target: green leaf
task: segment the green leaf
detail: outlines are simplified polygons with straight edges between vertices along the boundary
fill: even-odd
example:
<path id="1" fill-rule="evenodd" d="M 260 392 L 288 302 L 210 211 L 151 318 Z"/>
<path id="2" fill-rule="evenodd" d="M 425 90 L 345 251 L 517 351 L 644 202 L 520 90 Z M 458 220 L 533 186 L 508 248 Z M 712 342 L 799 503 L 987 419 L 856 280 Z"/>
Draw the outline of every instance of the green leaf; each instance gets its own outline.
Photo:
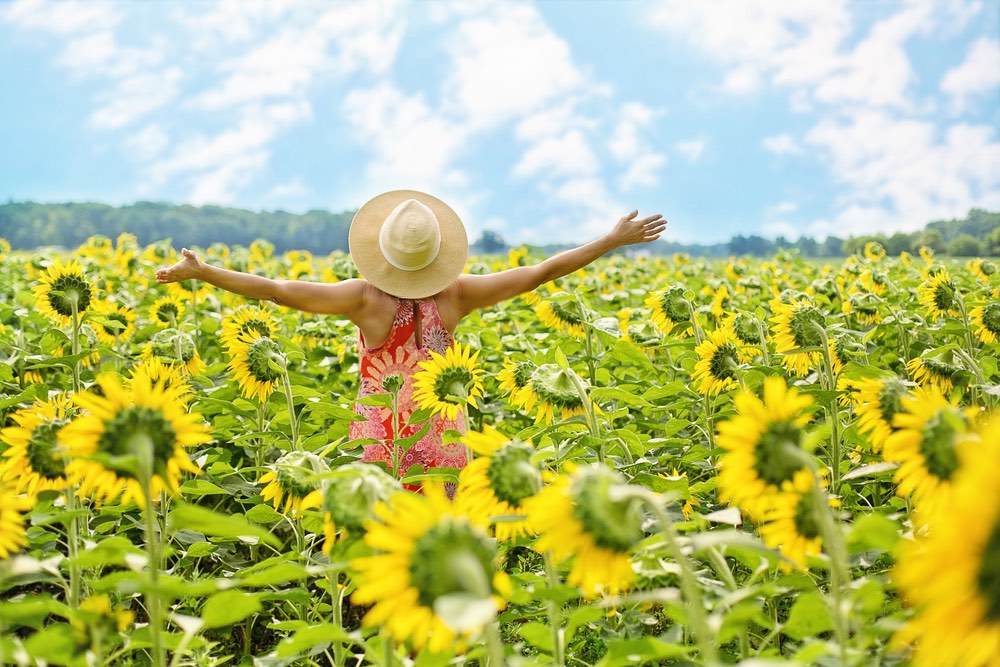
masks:
<path id="1" fill-rule="evenodd" d="M 182 495 L 192 496 L 197 497 L 211 495 L 232 495 L 228 491 L 207 480 L 199 479 L 189 479 L 183 483 L 179 489 Z"/>
<path id="2" fill-rule="evenodd" d="M 315 415 L 322 418 L 347 421 L 363 421 L 366 419 L 350 409 L 334 404 L 326 402 L 322 401 L 307 402 L 305 407 L 302 413 L 308 412 L 310 416 Z"/>
<path id="3" fill-rule="evenodd" d="M 877 463 L 857 468 L 847 473 L 842 477 L 842 481 L 868 476 L 875 475 L 896 470 L 899 466 L 899 463 L 887 462 Z"/>
<path id="4" fill-rule="evenodd" d="M 393 403 L 393 397 L 391 394 L 383 393 L 377 393 L 359 399 L 358 402 L 364 405 L 391 408 Z"/>
<path id="5" fill-rule="evenodd" d="M 261 503 L 246 511 L 245 516 L 248 520 L 252 521 L 257 524 L 268 525 L 274 524 L 282 519 L 282 515 L 273 509 L 270 504 Z"/>
<path id="6" fill-rule="evenodd" d="M 325 645 L 337 641 L 350 641 L 350 637 L 343 629 L 328 623 L 323 623 L 298 630 L 292 635 L 278 644 L 276 652 L 279 657 L 292 657 L 297 656 L 315 647 Z"/>
<path id="7" fill-rule="evenodd" d="M 201 507 L 178 502 L 168 516 L 168 531 L 174 532 L 182 528 L 186 528 L 197 531 L 209 536 L 236 538 L 255 538 L 275 547 L 280 547 L 280 541 L 269 532 L 250 523 L 243 516 L 223 514 Z"/>
<path id="8" fill-rule="evenodd" d="M 302 566 L 295 563 L 286 562 L 242 578 L 241 584 L 247 587 L 258 587 L 271 586 L 304 579 L 309 578 L 309 572 Z"/>
<path id="9" fill-rule="evenodd" d="M 814 637 L 824 632 L 834 629 L 834 621 L 826 600 L 820 595 L 816 593 L 806 593 L 799 597 L 794 604 L 791 610 L 787 621 L 782 629 L 783 633 L 797 640 L 802 640 L 809 637 Z"/>
<path id="10" fill-rule="evenodd" d="M 564 635 L 564 643 L 569 644 L 578 628 L 591 622 L 597 621 L 606 616 L 607 611 L 595 606 L 588 605 L 577 608 L 570 616 L 566 624 Z"/>
<path id="11" fill-rule="evenodd" d="M 873 513 L 856 517 L 848 535 L 848 541 L 857 552 L 869 549 L 876 549 L 889 552 L 893 550 L 900 537 L 900 527 L 896 522 L 881 514 Z"/>
<path id="12" fill-rule="evenodd" d="M 212 595 L 205 603 L 201 612 L 201 616 L 206 628 L 217 628 L 232 625 L 260 611 L 262 606 L 256 596 L 237 590 L 227 590 Z"/>
<path id="13" fill-rule="evenodd" d="M 659 374 L 657 370 L 649 359 L 646 354 L 630 341 L 621 337 L 615 343 L 611 350 L 613 357 L 629 363 L 634 366 L 637 366 L 651 373 Z"/>
<path id="14" fill-rule="evenodd" d="M 185 555 L 194 558 L 200 558 L 211 554 L 218 550 L 218 546 L 207 542 L 198 542 L 191 545 L 186 551 Z"/>
<path id="15" fill-rule="evenodd" d="M 552 631 L 548 625 L 538 622 L 529 622 L 522 625 L 520 629 L 521 637 L 529 644 L 550 653 L 553 651 Z"/>
<path id="16" fill-rule="evenodd" d="M 602 660 L 598 663 L 596 667 L 621 667 L 629 665 L 647 665 L 659 660 L 684 657 L 690 654 L 691 649 L 681 645 L 667 642 L 654 637 L 644 637 L 636 639 L 621 639 L 609 641 L 607 645 L 607 652 Z"/>

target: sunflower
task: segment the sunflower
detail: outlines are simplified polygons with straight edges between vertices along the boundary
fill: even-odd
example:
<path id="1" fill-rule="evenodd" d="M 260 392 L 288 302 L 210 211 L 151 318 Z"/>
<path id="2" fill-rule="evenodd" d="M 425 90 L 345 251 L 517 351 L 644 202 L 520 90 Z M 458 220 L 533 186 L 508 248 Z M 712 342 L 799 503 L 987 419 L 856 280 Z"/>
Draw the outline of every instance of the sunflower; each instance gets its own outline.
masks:
<path id="1" fill-rule="evenodd" d="M 418 362 L 418 366 L 423 369 L 413 375 L 413 401 L 421 408 L 428 408 L 450 420 L 455 420 L 464 404 L 475 405 L 475 398 L 483 396 L 482 370 L 477 363 L 479 351 L 472 353 L 471 347 L 456 343 L 447 350 L 445 356 L 430 350 L 431 360 Z"/>
<path id="2" fill-rule="evenodd" d="M 223 318 L 219 335 L 220 340 L 226 351 L 232 354 L 230 347 L 234 344 L 240 342 L 241 337 L 248 335 L 255 338 L 260 337 L 274 338 L 277 331 L 277 325 L 271 313 L 266 309 L 253 305 L 242 305 L 232 313 Z"/>
<path id="3" fill-rule="evenodd" d="M 8 445 L 0 460 L 0 479 L 9 480 L 15 493 L 25 492 L 31 499 L 41 491 L 52 490 L 61 491 L 67 487 L 66 472 L 67 459 L 65 450 L 58 444 L 56 436 L 59 430 L 71 421 L 76 411 L 69 396 L 65 394 L 57 394 L 46 401 L 37 401 L 27 408 L 15 412 L 10 418 L 17 424 L 0 430 L 0 441 Z"/>
<path id="4" fill-rule="evenodd" d="M 694 349 L 699 357 L 692 378 L 698 382 L 697 389 L 701 394 L 713 395 L 732 388 L 738 385 L 736 373 L 740 363 L 740 353 L 737 339 L 729 328 L 718 328 Z"/>
<path id="5" fill-rule="evenodd" d="M 265 486 L 261 493 L 262 500 L 272 504 L 276 510 L 295 515 L 305 510 L 319 508 L 324 500 L 319 487 L 318 477 L 330 471 L 329 466 L 322 457 L 310 452 L 290 451 L 281 456 L 273 465 L 270 471 L 261 476 L 259 482 Z"/>
<path id="6" fill-rule="evenodd" d="M 869 326 L 878 324 L 882 322 L 883 317 L 878 307 L 880 302 L 878 298 L 871 293 L 865 292 L 857 292 L 850 295 L 848 299 L 843 302 L 843 309 L 845 313 L 854 313 L 862 323 Z"/>
<path id="7" fill-rule="evenodd" d="M 809 396 L 800 394 L 795 387 L 787 387 L 783 377 L 773 376 L 765 379 L 763 387 L 763 400 L 745 390 L 733 399 L 738 415 L 719 424 L 717 442 L 726 452 L 720 461 L 719 486 L 721 500 L 738 505 L 753 515 L 759 515 L 761 510 L 767 507 L 771 497 L 800 470 L 807 468 L 806 454 L 802 448 L 804 436 L 803 428 L 812 417 L 806 410 L 813 402 Z"/>
<path id="8" fill-rule="evenodd" d="M 135 612 L 125 609 L 114 609 L 108 596 L 104 594 L 90 596 L 81 602 L 75 615 L 70 621 L 76 646 L 79 650 L 98 651 L 107 647 L 107 639 L 121 633 L 125 633 L 132 626 L 135 619 Z"/>
<path id="9" fill-rule="evenodd" d="M 507 541 L 532 533 L 522 504 L 538 493 L 542 486 L 542 475 L 538 467 L 531 460 L 535 450 L 529 443 L 508 439 L 492 427 L 484 425 L 482 432 L 468 432 L 462 439 L 478 456 L 461 471 L 457 493 L 462 496 L 469 508 L 470 515 L 481 517 L 484 522 L 494 522 L 495 533 L 498 540 Z"/>
<path id="10" fill-rule="evenodd" d="M 877 241 L 869 241 L 865 244 L 863 252 L 865 257 L 870 260 L 875 262 L 879 261 L 885 257 L 886 253 L 885 249 L 882 244 Z"/>
<path id="11" fill-rule="evenodd" d="M 136 315 L 134 311 L 120 304 L 107 301 L 96 301 L 92 312 L 102 317 L 89 319 L 99 342 L 110 346 L 123 339 L 128 339 L 135 331 L 135 325 Z"/>
<path id="12" fill-rule="evenodd" d="M 914 358 L 907 362 L 906 367 L 915 382 L 926 387 L 934 387 L 945 393 L 949 393 L 953 389 L 955 381 L 962 369 L 953 363 L 952 355 L 947 352 L 943 355 L 921 356 Z"/>
<path id="13" fill-rule="evenodd" d="M 140 508 L 144 507 L 146 498 L 139 479 L 141 460 L 148 457 L 151 475 L 149 493 L 154 499 L 162 492 L 176 492 L 183 470 L 199 475 L 200 471 L 190 459 L 186 449 L 213 440 L 200 414 L 184 412 L 186 406 L 177 389 L 155 384 L 144 374 L 136 374 L 126 388 L 117 375 L 105 374 L 96 379 L 101 394 L 90 392 L 74 395 L 74 402 L 86 411 L 58 432 L 58 443 L 67 449 L 70 459 L 65 472 L 70 482 L 79 485 L 80 495 L 92 495 L 99 503 L 120 496 L 122 505 L 133 499 Z"/>
<path id="14" fill-rule="evenodd" d="M 361 622 L 364 626 L 377 628 L 398 643 L 408 641 L 415 650 L 426 649 L 434 653 L 463 648 L 466 641 L 473 640 L 506 604 L 504 598 L 511 593 L 509 578 L 496 567 L 497 546 L 483 528 L 468 518 L 460 501 L 450 502 L 442 486 L 425 483 L 422 494 L 398 493 L 375 509 L 381 521 L 368 521 L 364 542 L 377 554 L 352 560 L 352 567 L 356 574 L 357 588 L 351 599 L 357 605 L 373 605 Z M 449 609 L 459 600 L 476 613 L 457 614 Z"/>
<path id="15" fill-rule="evenodd" d="M 128 382 L 132 382 L 135 377 L 143 374 L 147 379 L 143 380 L 151 385 L 158 384 L 166 388 L 176 391 L 179 400 L 187 405 L 193 392 L 187 380 L 184 367 L 174 363 L 165 362 L 158 358 L 152 357 L 146 359 L 131 369 Z"/>
<path id="16" fill-rule="evenodd" d="M 158 326 L 162 328 L 177 328 L 184 314 L 184 305 L 180 297 L 175 294 L 170 294 L 156 300 L 150 310 L 150 319 Z"/>
<path id="17" fill-rule="evenodd" d="M 902 264 L 906 267 L 912 266 L 912 256 L 909 252 L 905 251 L 901 251 L 899 257 Z"/>
<path id="18" fill-rule="evenodd" d="M 582 338 L 585 334 L 586 313 L 580 301 L 562 291 L 539 301 L 535 308 L 536 314 L 545 325 L 558 332 L 567 334 L 576 338 Z"/>
<path id="19" fill-rule="evenodd" d="M 507 396 L 508 402 L 515 408 L 528 412 L 533 408 L 536 398 L 530 387 L 531 376 L 537 366 L 529 361 L 518 361 L 507 359 L 497 378 L 500 382 L 499 387 Z"/>
<path id="20" fill-rule="evenodd" d="M 11 252 L 11 246 L 9 242 L 6 238 L 0 237 L 0 259 L 2 259 Z"/>
<path id="21" fill-rule="evenodd" d="M 896 430 L 893 424 L 894 416 L 902 410 L 902 399 L 909 395 L 909 389 L 905 383 L 896 376 L 886 379 L 865 379 L 857 382 L 857 403 L 858 431 L 867 435 L 872 446 L 872 451 L 876 453 L 880 452 L 889 436 Z"/>
<path id="22" fill-rule="evenodd" d="M 587 389 L 588 384 L 571 369 L 563 369 L 555 364 L 542 364 L 532 371 L 529 382 L 524 393 L 526 405 L 537 406 L 535 423 L 539 424 L 546 421 L 553 422 L 558 414 L 562 420 L 586 413 L 586 407 L 580 394 L 579 388 Z"/>
<path id="23" fill-rule="evenodd" d="M 265 403 L 282 377 L 282 371 L 274 365 L 274 360 L 282 360 L 282 354 L 280 346 L 270 338 L 265 336 L 255 337 L 247 333 L 229 343 L 228 348 L 231 358 L 228 365 L 240 387 L 241 394 L 246 398 L 257 397 L 260 403 Z"/>
<path id="24" fill-rule="evenodd" d="M 558 476 L 535 496 L 524 501 L 530 524 L 539 534 L 535 547 L 538 551 L 549 551 L 557 562 L 574 559 L 567 581 L 581 588 L 585 596 L 616 595 L 629 589 L 635 578 L 630 559 L 632 550 L 645 536 L 642 527 L 643 516 L 635 500 L 619 498 L 613 491 L 625 482 L 620 474 L 602 465 L 580 467 L 567 475 Z"/>
<path id="25" fill-rule="evenodd" d="M 1000 337 L 1000 303 L 993 302 L 983 306 L 977 306 L 969 311 L 969 319 L 970 323 L 974 328 L 974 332 L 979 339 L 985 344 L 992 344 L 997 342 L 998 337 Z"/>
<path id="26" fill-rule="evenodd" d="M 928 517 L 928 530 L 902 543 L 893 576 L 906 603 L 915 609 L 916 615 L 897 633 L 896 642 L 917 643 L 913 663 L 918 667 L 983 667 L 997 664 L 1000 646 L 1000 515 L 1000 426 L 996 417 L 981 428 L 982 443 L 959 452 L 960 466 L 954 473 L 951 501 Z"/>
<path id="27" fill-rule="evenodd" d="M 80 264 L 73 259 L 64 265 L 59 258 L 55 258 L 50 266 L 40 279 L 40 284 L 33 289 L 38 310 L 62 327 L 72 325 L 74 311 L 78 315 L 85 312 L 92 303 L 93 290 Z"/>
<path id="28" fill-rule="evenodd" d="M 958 315 L 958 298 L 955 286 L 947 270 L 942 268 L 941 270 L 927 278 L 917 289 L 918 300 L 926 309 L 929 316 L 935 319 L 949 315 Z"/>
<path id="29" fill-rule="evenodd" d="M 376 504 L 387 502 L 392 495 L 402 490 L 400 482 L 376 465 L 362 462 L 352 462 L 338 467 L 325 477 L 322 502 L 324 534 L 325 539 L 323 550 L 328 555 L 338 536 L 364 535 L 366 522 L 376 518 L 375 511 Z"/>
<path id="30" fill-rule="evenodd" d="M 205 368 L 205 364 L 198 353 L 193 339 L 190 335 L 172 328 L 167 328 L 156 332 L 144 347 L 140 355 L 143 360 L 157 359 L 165 363 L 181 367 L 188 376 L 198 373 Z"/>
<path id="31" fill-rule="evenodd" d="M 741 312 L 732 316 L 727 320 L 725 325 L 731 332 L 740 345 L 738 347 L 743 354 L 740 361 L 747 362 L 752 360 L 753 356 L 762 343 L 761 330 L 758 326 L 759 322 L 751 313 Z"/>
<path id="32" fill-rule="evenodd" d="M 0 559 L 4 559 L 19 552 L 27 543 L 24 519 L 22 513 L 30 510 L 31 504 L 26 498 L 17 494 L 14 490 L 4 483 L 0 482 Z"/>
<path id="33" fill-rule="evenodd" d="M 988 284 L 991 280 L 990 277 L 997 273 L 997 266 L 992 262 L 978 257 L 967 262 L 966 267 L 977 279 Z"/>
<path id="34" fill-rule="evenodd" d="M 683 338 L 693 333 L 691 322 L 692 315 L 691 310 L 684 296 L 684 288 L 676 285 L 665 290 L 652 292 L 645 298 L 645 306 L 651 310 L 651 321 L 661 333 L 669 334 L 679 325 L 686 325 L 679 328 L 677 332 L 678 337 Z"/>
<path id="35" fill-rule="evenodd" d="M 808 558 L 817 556 L 821 553 L 822 543 L 820 526 L 816 516 L 815 495 L 817 493 L 815 477 L 809 469 L 800 469 L 794 473 L 791 479 L 782 483 L 781 490 L 773 496 L 769 505 L 763 512 L 761 517 L 760 536 L 769 547 L 776 548 L 799 569 L 807 569 Z M 783 563 L 786 570 L 788 565 Z"/>
<path id="36" fill-rule="evenodd" d="M 794 300 L 787 303 L 779 301 L 773 305 L 775 315 L 771 320 L 775 325 L 774 335 L 777 353 L 782 355 L 783 362 L 791 374 L 805 376 L 810 369 L 818 365 L 823 354 L 818 351 L 809 351 L 801 352 L 795 351 L 805 348 L 823 347 L 823 337 L 819 330 L 826 327 L 825 316 L 821 310 L 802 301 Z"/>
<path id="37" fill-rule="evenodd" d="M 933 249 L 928 246 L 921 246 L 918 250 L 918 254 L 925 263 L 929 265 L 933 262 L 935 254 Z"/>
<path id="38" fill-rule="evenodd" d="M 970 409 L 963 409 L 948 400 L 942 392 L 934 388 L 917 390 L 914 394 L 902 398 L 902 410 L 893 416 L 893 425 L 896 430 L 887 438 L 883 448 L 884 459 L 900 464 L 894 474 L 898 496 L 911 497 L 919 510 L 932 509 L 938 505 L 947 505 L 953 476 L 958 466 L 960 450 L 973 440 L 970 435 L 971 428 Z"/>

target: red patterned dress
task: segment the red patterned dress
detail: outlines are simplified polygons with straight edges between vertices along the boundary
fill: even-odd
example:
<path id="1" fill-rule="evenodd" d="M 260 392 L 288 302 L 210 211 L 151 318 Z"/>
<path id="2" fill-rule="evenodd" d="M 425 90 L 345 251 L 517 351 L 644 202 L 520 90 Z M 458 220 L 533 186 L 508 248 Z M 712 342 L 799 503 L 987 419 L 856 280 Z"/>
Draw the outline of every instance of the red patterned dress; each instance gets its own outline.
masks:
<path id="1" fill-rule="evenodd" d="M 397 299 L 396 315 L 388 339 L 376 349 L 367 347 L 363 334 L 359 333 L 360 379 L 358 399 L 385 392 L 382 382 L 390 375 L 401 374 L 403 382 L 398 401 L 398 423 L 395 431 L 401 438 L 413 435 L 420 430 L 420 425 L 410 426 L 407 421 L 416 408 L 412 396 L 413 375 L 421 370 L 417 362 L 430 360 L 430 350 L 444 355 L 453 342 L 452 334 L 445 328 L 433 299 L 414 300 Z M 466 448 L 462 443 L 442 444 L 442 435 L 446 430 L 466 431 L 464 416 L 460 413 L 455 421 L 435 415 L 430 420 L 430 429 L 417 443 L 401 455 L 399 469 L 402 476 L 416 463 L 424 468 L 441 467 L 463 468 L 466 463 Z M 381 462 L 391 465 L 393 442 L 392 409 L 356 403 L 355 412 L 367 420 L 350 423 L 351 439 L 372 438 L 383 442 L 364 446 L 363 462 Z M 415 329 L 420 326 L 419 346 Z"/>

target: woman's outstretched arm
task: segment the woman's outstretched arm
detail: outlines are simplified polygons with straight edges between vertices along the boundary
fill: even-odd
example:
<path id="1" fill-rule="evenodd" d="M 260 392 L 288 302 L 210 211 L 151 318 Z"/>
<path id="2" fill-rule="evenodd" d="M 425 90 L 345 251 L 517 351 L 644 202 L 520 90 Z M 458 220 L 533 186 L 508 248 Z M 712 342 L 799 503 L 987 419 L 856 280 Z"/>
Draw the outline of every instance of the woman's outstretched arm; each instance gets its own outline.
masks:
<path id="1" fill-rule="evenodd" d="M 608 234 L 590 243 L 555 255 L 535 265 L 510 269 L 491 274 L 481 275 L 462 274 L 457 281 L 457 293 L 458 309 L 461 317 L 479 308 L 487 307 L 534 289 L 544 283 L 566 275 L 584 267 L 610 251 L 623 246 L 654 241 L 659 237 L 668 222 L 659 214 L 639 219 L 637 210 L 621 218 Z"/>
<path id="2" fill-rule="evenodd" d="M 221 268 L 201 262 L 193 251 L 183 248 L 181 260 L 172 266 L 158 270 L 155 276 L 157 283 L 168 283 L 194 279 L 203 281 L 230 292 L 252 299 L 271 301 L 279 305 L 309 312 L 344 315 L 352 319 L 361 309 L 364 303 L 364 282 L 360 280 L 350 280 L 331 284 L 292 280 L 278 280 Z"/>

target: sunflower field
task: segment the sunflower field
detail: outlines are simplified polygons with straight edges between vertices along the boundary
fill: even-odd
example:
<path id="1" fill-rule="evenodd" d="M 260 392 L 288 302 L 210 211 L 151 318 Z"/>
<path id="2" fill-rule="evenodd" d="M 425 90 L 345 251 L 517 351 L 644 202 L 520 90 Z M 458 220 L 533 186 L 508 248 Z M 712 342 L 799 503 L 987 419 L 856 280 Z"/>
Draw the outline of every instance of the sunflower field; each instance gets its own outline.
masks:
<path id="1" fill-rule="evenodd" d="M 889 258 L 877 243 L 833 266 L 782 253 L 769 260 L 610 256 L 538 290 L 465 318 L 447 355 L 436 356 L 414 380 L 422 406 L 406 425 L 419 428 L 436 412 L 467 417 L 468 433 L 444 433 L 475 457 L 465 469 L 400 469 L 398 457 L 422 435 L 392 438 L 390 466 L 358 462 L 365 442 L 349 440 L 349 425 L 359 417 L 357 331 L 349 321 L 252 302 L 195 282 L 158 285 L 152 275 L 177 259 L 167 242 L 141 247 L 127 234 L 114 241 L 98 236 L 72 251 L 13 252 L 0 242 L 0 665 L 420 665 L 897 665 L 1000 665 L 1000 269 L 988 259 L 940 261 L 929 251 Z M 245 248 L 216 245 L 199 252 L 206 262 L 276 278 L 332 282 L 356 276 L 349 256 L 284 253 L 260 240 Z M 542 260 L 519 248 L 506 257 L 472 258 L 466 270 L 485 273 Z M 400 383 L 387 381 L 361 408 L 393 409 Z"/>

